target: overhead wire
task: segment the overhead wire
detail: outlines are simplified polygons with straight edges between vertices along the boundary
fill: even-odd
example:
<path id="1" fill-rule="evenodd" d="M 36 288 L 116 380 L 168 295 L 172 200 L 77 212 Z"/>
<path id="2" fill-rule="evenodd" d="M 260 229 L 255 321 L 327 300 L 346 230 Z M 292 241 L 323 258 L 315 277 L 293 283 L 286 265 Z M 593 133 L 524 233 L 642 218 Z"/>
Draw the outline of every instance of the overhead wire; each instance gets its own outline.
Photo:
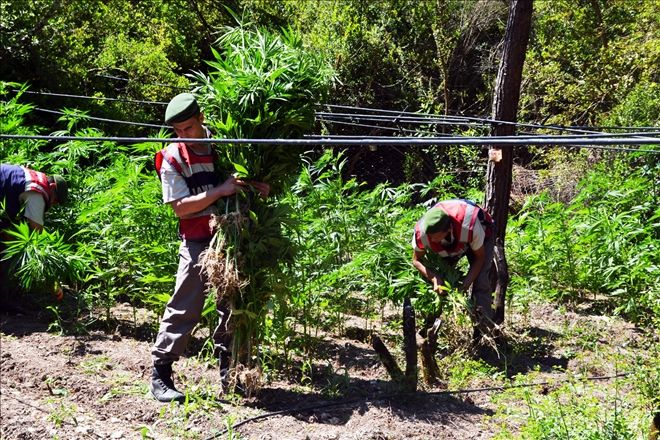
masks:
<path id="1" fill-rule="evenodd" d="M 427 131 L 423 131 L 410 129 L 393 127 L 365 124 L 357 123 L 342 121 L 329 121 L 319 120 L 319 122 L 330 122 L 334 124 L 353 126 L 383 130 L 390 131 L 395 131 L 407 133 L 433 134 L 437 136 L 449 136 L 451 135 L 439 133 Z"/>
<path id="2" fill-rule="evenodd" d="M 572 126 L 535 124 L 498 120 L 490 118 L 455 115 L 442 115 L 430 113 L 399 111 L 395 110 L 377 109 L 366 107 L 362 107 L 328 104 L 322 104 L 322 106 L 330 108 L 335 108 L 347 110 L 354 110 L 365 111 L 373 113 L 394 114 L 404 116 L 410 116 L 438 118 L 442 118 L 448 120 L 469 120 L 477 122 L 482 122 L 494 124 L 499 124 L 514 125 L 532 128 L 561 130 L 564 131 L 585 132 L 586 133 L 591 132 L 598 128 L 619 129 L 635 129 L 636 127 L 620 127 L 616 126 L 602 127 L 588 127 Z M 638 127 L 641 130 L 648 130 L 657 131 L 660 127 L 646 127 Z"/>
<path id="3" fill-rule="evenodd" d="M 45 109 L 37 107 L 33 109 L 36 111 L 53 114 L 72 116 L 77 116 L 83 119 L 90 120 L 128 125 L 149 127 L 154 128 L 169 128 L 169 126 L 146 123 L 119 120 L 104 118 L 89 116 L 83 113 L 70 113 L 54 110 Z"/>
<path id="4" fill-rule="evenodd" d="M 92 100 L 105 101 L 114 101 L 130 103 L 146 104 L 157 105 L 166 105 L 169 103 L 159 101 L 137 100 L 125 98 L 96 97 L 94 96 L 80 95 L 59 93 L 39 91 L 19 90 L 14 89 L 13 92 L 27 94 L 46 96 L 52 96 L 69 98 L 76 99 Z"/>
<path id="5" fill-rule="evenodd" d="M 411 124 L 448 125 L 459 125 L 480 126 L 487 127 L 488 125 L 475 122 L 456 120 L 446 120 L 442 118 L 420 117 L 402 116 L 398 116 L 394 118 L 390 116 L 342 113 L 322 112 L 316 112 L 316 115 L 322 119 L 331 121 L 339 119 L 345 119 L 361 121 L 371 121 L 390 122 L 398 124 L 406 123 Z"/>
<path id="6" fill-rule="evenodd" d="M 652 131 L 657 131 L 660 127 L 648 126 L 637 127 L 627 126 L 573 126 L 537 124 L 498 120 L 490 118 L 459 115 L 445 115 L 430 113 L 393 110 L 331 104 L 321 104 L 322 107 L 364 111 L 371 114 L 356 113 L 316 112 L 322 119 L 329 118 L 347 118 L 384 121 L 398 123 L 436 124 L 451 125 L 452 122 L 458 125 L 464 125 L 470 122 L 488 124 L 502 124 L 513 125 L 530 128 L 547 129 L 585 133 L 595 133 L 602 129 Z M 153 105 L 167 105 L 167 102 L 160 101 L 140 100 L 124 98 L 115 98 L 52 92 L 23 90 L 19 92 L 26 94 L 62 97 L 67 98 L 106 101 L 113 101 Z M 129 82 L 134 80 L 110 75 L 99 74 L 95 76 Z M 147 84 L 171 88 L 186 89 L 188 88 L 159 83 L 145 83 Z M 380 115 L 397 115 L 393 118 Z M 383 127 L 372 127 L 366 126 L 370 128 L 385 128 Z M 11 90 L 16 93 L 20 90 Z"/>
<path id="7" fill-rule="evenodd" d="M 565 145 L 583 148 L 604 148 L 603 145 L 641 145 L 656 144 L 659 140 L 652 137 L 658 135 L 659 131 L 644 131 L 633 133 L 609 133 L 579 130 L 580 135 L 528 135 L 471 137 L 408 129 L 400 126 L 396 127 L 348 122 L 344 120 L 333 120 L 328 118 L 367 120 L 400 124 L 412 123 L 427 124 L 465 125 L 467 121 L 486 121 L 490 123 L 507 123 L 536 128 L 546 128 L 559 129 L 558 127 L 519 123 L 472 117 L 436 115 L 430 114 L 325 104 L 325 107 L 360 110 L 397 116 L 372 115 L 345 113 L 317 112 L 321 122 L 344 124 L 374 129 L 421 134 L 430 134 L 434 137 L 407 137 L 364 136 L 342 137 L 338 135 L 314 135 L 297 140 L 249 139 L 234 139 L 230 140 L 204 139 L 200 142 L 211 143 L 293 144 L 328 145 L 346 144 L 353 145 L 394 145 L 398 144 L 431 145 L 457 144 L 490 146 L 495 145 L 518 145 L 522 143 L 528 145 Z M 162 129 L 168 126 L 147 123 L 127 121 L 90 116 L 80 113 L 80 117 L 89 120 Z M 155 142 L 150 138 L 105 137 L 101 139 L 119 142 Z M 649 150 L 609 147 L 609 150 L 657 153 L 657 150 Z M 35 107 L 36 111 L 65 115 L 69 113 Z M 52 94 L 58 96 L 67 96 L 93 99 L 97 98 L 82 95 Z M 93 138 L 74 137 L 78 140 L 98 140 L 102 138 Z M 152 103 L 165 104 L 156 101 L 142 101 Z M 201 141 L 189 139 L 189 143 Z M 113 77 L 112 78 L 126 80 L 125 78 Z M 12 138 L 4 135 L 5 140 Z M 38 94 L 51 92 L 33 92 Z M 603 139 L 597 142 L 594 139 Z M 65 138 L 57 136 L 60 140 Z"/>
<path id="8" fill-rule="evenodd" d="M 410 116 L 397 116 L 397 117 L 351 113 L 318 112 L 322 118 L 330 122 L 344 119 L 353 120 L 366 120 L 386 122 L 416 124 L 443 125 L 462 125 L 474 127 L 489 127 L 495 125 L 512 125 L 518 127 L 564 131 L 576 133 L 602 133 L 594 130 L 571 129 L 550 125 L 534 124 L 473 117 L 446 117 L 438 115 L 431 115 L 414 118 Z"/>
<path id="9" fill-rule="evenodd" d="M 660 154 L 660 149 L 650 149 L 611 147 L 613 145 L 652 145 L 660 143 L 660 139 L 649 137 L 641 138 L 637 137 L 624 139 L 611 137 L 591 138 L 567 138 L 563 136 L 529 137 L 455 137 L 437 138 L 423 137 L 368 138 L 358 139 L 333 139 L 325 138 L 311 139 L 307 138 L 285 139 L 277 138 L 273 139 L 217 138 L 166 138 L 132 137 L 78 136 L 18 135 L 10 134 L 0 134 L 0 139 L 19 139 L 77 141 L 102 141 L 135 143 L 152 142 L 171 142 L 221 144 L 287 145 L 304 145 L 308 146 L 321 145 L 380 145 L 385 146 L 408 145 L 471 145 L 483 148 L 489 148 L 493 146 L 548 145 L 621 151 L 640 152 L 654 154 Z"/>
<path id="10" fill-rule="evenodd" d="M 490 118 L 456 115 L 444 115 L 429 113 L 392 110 L 330 104 L 322 104 L 322 107 L 364 111 L 371 113 L 354 113 L 316 112 L 319 121 L 334 123 L 347 123 L 337 119 L 361 120 L 396 123 L 442 125 L 461 125 L 485 127 L 495 124 L 503 124 L 536 129 L 547 129 L 580 133 L 602 133 L 598 129 L 634 130 L 643 131 L 657 131 L 660 127 L 633 127 L 611 126 L 589 127 L 554 125 L 536 124 L 497 120 Z M 65 98 L 122 102 L 155 105 L 167 105 L 167 102 L 160 101 L 138 100 L 123 98 L 115 98 L 51 92 L 22 90 L 21 93 L 36 95 L 64 97 Z M 359 124 L 348 124 L 367 128 L 386 129 L 397 131 L 404 131 L 417 132 L 409 129 Z M 99 76 L 124 81 L 132 81 L 132 80 L 115 76 L 98 74 Z M 147 83 L 154 85 L 173 88 L 186 89 L 181 87 L 158 83 Z M 16 93 L 20 90 L 11 90 Z"/>
<path id="11" fill-rule="evenodd" d="M 144 82 L 140 81 L 141 84 L 146 85 L 151 85 L 169 88 L 173 89 L 186 90 L 190 89 L 186 87 L 176 86 L 168 84 L 160 83 L 152 83 Z M 136 80 L 125 78 L 119 77 L 111 75 L 100 74 L 96 74 L 97 77 L 99 77 L 128 82 L 132 82 Z"/>

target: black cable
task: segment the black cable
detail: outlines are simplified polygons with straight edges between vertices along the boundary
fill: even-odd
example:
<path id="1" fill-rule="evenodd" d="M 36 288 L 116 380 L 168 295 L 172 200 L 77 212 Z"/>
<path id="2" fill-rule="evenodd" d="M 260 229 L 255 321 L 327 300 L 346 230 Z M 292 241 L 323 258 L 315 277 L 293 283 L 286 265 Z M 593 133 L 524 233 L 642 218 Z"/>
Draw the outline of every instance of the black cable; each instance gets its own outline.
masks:
<path id="1" fill-rule="evenodd" d="M 660 135 L 660 131 L 656 131 L 652 132 L 644 132 L 622 133 L 594 132 L 589 132 L 585 134 L 557 135 L 547 135 L 531 134 L 523 135 L 520 133 L 516 135 L 506 136 L 498 136 L 498 138 L 544 137 L 550 137 L 557 136 L 568 139 L 572 138 L 579 139 L 589 139 L 607 137 L 623 137 L 634 136 L 651 137 Z M 363 126 L 394 130 L 398 130 L 393 128 L 382 126 L 374 126 L 348 122 L 342 121 L 324 120 L 323 122 L 340 123 L 347 125 Z M 406 130 L 408 131 L 417 133 L 419 131 L 413 130 Z"/>
<path id="2" fill-rule="evenodd" d="M 454 119 L 441 120 L 435 119 L 421 119 L 416 121 L 411 119 L 400 122 L 439 125 L 462 125 L 472 127 L 488 127 L 489 125 L 482 124 L 474 120 L 475 118 L 466 118 L 462 121 Z M 521 123 L 500 121 L 501 122 L 494 122 L 490 125 L 504 124 L 513 125 L 518 127 L 550 129 L 579 133 L 599 133 L 601 132 L 572 129 L 567 129 L 551 126 Z M 355 115 L 348 114 L 350 115 L 340 116 L 345 119 L 354 120 L 369 120 L 369 116 L 355 114 Z M 322 116 L 324 121 L 338 123 L 340 120 L 328 119 L 324 119 L 328 116 Z M 391 121 L 391 119 L 379 118 L 374 120 L 376 120 L 384 122 Z M 350 125 L 360 125 L 358 124 L 344 123 Z"/>
<path id="3" fill-rule="evenodd" d="M 319 122 L 329 122 L 334 124 L 354 126 L 377 129 L 382 130 L 386 130 L 396 132 L 413 133 L 428 134 L 432 134 L 438 136 L 451 136 L 443 134 L 427 131 L 409 129 L 384 126 L 365 124 L 355 123 L 343 121 L 319 120 Z"/>
<path id="4" fill-rule="evenodd" d="M 611 129 L 620 130 L 649 130 L 653 131 L 658 130 L 658 126 L 641 126 L 637 127 L 625 126 L 566 126 L 558 125 L 558 127 L 563 127 L 571 129 L 572 128 L 578 128 L 590 130 L 607 130 Z"/>
<path id="5" fill-rule="evenodd" d="M 166 84 L 160 83 L 148 83 L 140 81 L 142 83 L 140 84 L 148 85 L 152 85 L 169 88 L 183 90 L 188 90 L 188 88 Z M 110 79 L 122 81 L 126 82 L 130 82 L 137 81 L 131 79 L 123 78 L 110 75 L 100 74 L 96 74 L 96 76 Z"/>
<path id="6" fill-rule="evenodd" d="M 606 147 L 610 145 L 652 145 L 660 143 L 660 139 L 647 137 L 626 139 L 614 138 L 598 138 L 584 139 L 566 138 L 562 136 L 548 137 L 457 137 L 437 138 L 411 137 L 347 139 L 306 139 L 302 138 L 292 139 L 238 139 L 226 138 L 222 139 L 212 138 L 156 138 L 134 137 L 107 137 L 24 135 L 0 134 L 0 139 L 19 139 L 75 141 L 122 142 L 136 143 L 151 142 L 177 142 L 190 143 L 275 145 L 372 145 L 392 146 L 397 145 L 471 145 L 483 148 L 489 148 L 495 146 L 528 146 L 528 145 L 573 147 L 660 154 L 660 150 L 649 150 L 626 148 Z"/>
<path id="7" fill-rule="evenodd" d="M 155 128 L 169 128 L 169 126 L 135 122 L 110 119 L 90 116 L 86 115 L 82 113 L 76 113 L 72 114 L 60 111 L 46 109 L 40 108 L 34 108 L 35 111 L 39 111 L 41 112 L 55 114 L 71 116 L 77 116 L 82 119 L 86 119 L 105 122 L 137 126 L 141 126 Z"/>
<path id="8" fill-rule="evenodd" d="M 47 414 L 51 413 L 42 408 L 30 403 L 11 395 L 5 395 L 5 397 L 7 397 L 32 408 Z M 72 426 L 78 426 L 75 417 L 71 417 L 74 421 L 74 423 L 70 422 L 66 420 L 62 419 L 61 422 Z"/>
<path id="9" fill-rule="evenodd" d="M 553 385 L 560 383 L 567 383 L 570 379 L 566 379 L 562 381 L 548 381 L 499 386 L 468 389 L 448 390 L 425 393 L 410 392 L 402 393 L 394 393 L 377 396 L 373 398 L 356 398 L 339 402 L 331 402 L 323 404 L 306 406 L 307 407 L 292 408 L 266 413 L 246 419 L 228 428 L 223 431 L 206 438 L 205 440 L 213 440 L 229 432 L 230 428 L 233 430 L 248 423 L 266 418 L 289 413 L 298 413 L 305 412 L 337 406 L 350 405 L 363 402 L 367 404 L 373 402 L 384 400 L 389 400 L 394 398 L 429 396 L 468 394 L 478 392 L 503 391 L 511 389 Z M 588 381 L 606 380 L 628 376 L 633 373 L 628 372 L 607 376 L 593 376 L 582 379 Z"/>
<path id="10" fill-rule="evenodd" d="M 444 125 L 462 125 L 484 127 L 495 125 L 513 125 L 517 127 L 521 127 L 541 129 L 548 129 L 578 133 L 601 133 L 596 131 L 576 129 L 570 129 L 558 126 L 524 123 L 472 117 L 460 117 L 428 116 L 420 118 L 404 117 L 399 117 L 395 118 L 376 115 L 368 115 L 353 113 L 327 113 L 321 112 L 323 117 L 328 117 L 328 115 L 336 115 L 340 118 L 355 120 L 376 120 L 386 122 L 391 122 L 396 121 L 410 123 Z M 489 125 L 483 125 L 484 122 Z"/>
<path id="11" fill-rule="evenodd" d="M 38 91 L 25 91 L 16 90 L 11 90 L 14 92 L 21 92 L 25 94 L 31 94 L 47 96 L 53 96 L 70 98 L 81 99 L 93 100 L 106 101 L 115 101 L 131 103 L 149 104 L 158 105 L 167 105 L 167 102 L 153 101 L 135 100 L 123 98 L 93 97 L 93 96 L 78 95 Z"/>
<path id="12" fill-rule="evenodd" d="M 502 124 L 522 126 L 544 129 L 550 129 L 568 131 L 576 131 L 588 133 L 598 128 L 627 129 L 635 129 L 636 127 L 619 127 L 614 126 L 608 127 L 588 127 L 572 126 L 554 125 L 532 124 L 528 124 L 516 122 L 498 120 L 482 117 L 457 116 L 410 112 L 360 107 L 347 106 L 341 105 L 323 104 L 323 106 L 330 108 L 351 109 L 356 110 L 390 114 L 405 115 L 434 117 L 439 118 L 458 118 L 467 120 L 471 120 L 479 122 L 485 122 L 493 124 Z M 638 127 L 641 130 L 652 130 L 656 131 L 660 127 Z"/>
<path id="13" fill-rule="evenodd" d="M 488 127 L 488 125 L 475 122 L 456 120 L 450 120 L 442 118 L 413 117 L 407 116 L 393 118 L 389 116 L 373 115 L 364 115 L 341 113 L 316 112 L 316 116 L 320 116 L 321 120 L 333 121 L 347 119 L 353 121 L 374 121 L 412 124 L 447 125 L 463 125 L 483 127 Z"/>

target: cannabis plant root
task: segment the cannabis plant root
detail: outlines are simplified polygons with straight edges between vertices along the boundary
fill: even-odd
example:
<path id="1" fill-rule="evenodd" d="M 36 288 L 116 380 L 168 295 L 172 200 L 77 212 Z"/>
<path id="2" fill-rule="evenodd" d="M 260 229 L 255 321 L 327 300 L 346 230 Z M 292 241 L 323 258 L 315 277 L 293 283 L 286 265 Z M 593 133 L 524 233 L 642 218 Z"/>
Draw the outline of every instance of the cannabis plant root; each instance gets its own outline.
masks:
<path id="1" fill-rule="evenodd" d="M 238 243 L 240 231 L 247 219 L 238 212 L 232 212 L 217 216 L 212 216 L 211 226 L 216 232 L 208 248 L 200 256 L 199 264 L 207 279 L 207 286 L 216 293 L 216 305 L 225 299 L 231 302 L 235 295 L 248 285 L 248 280 L 242 277 L 239 271 Z"/>

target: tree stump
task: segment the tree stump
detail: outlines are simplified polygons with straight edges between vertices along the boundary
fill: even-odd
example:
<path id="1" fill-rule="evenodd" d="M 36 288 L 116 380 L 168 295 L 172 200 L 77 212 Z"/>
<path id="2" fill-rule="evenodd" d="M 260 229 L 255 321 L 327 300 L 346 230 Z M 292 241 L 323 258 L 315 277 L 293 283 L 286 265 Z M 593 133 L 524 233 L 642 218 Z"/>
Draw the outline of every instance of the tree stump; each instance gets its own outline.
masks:
<path id="1" fill-rule="evenodd" d="M 403 376 L 402 370 L 401 370 L 393 356 L 391 354 L 386 346 L 378 335 L 374 334 L 372 336 L 372 346 L 378 355 L 381 362 L 392 379 L 393 380 L 398 382 L 402 380 Z"/>
<path id="2" fill-rule="evenodd" d="M 403 306 L 403 323 L 404 349 L 406 361 L 405 379 L 406 387 L 411 391 L 416 391 L 418 378 L 417 357 L 416 332 L 415 314 L 411 304 L 410 298 L 405 298 Z"/>
<path id="3" fill-rule="evenodd" d="M 440 371 L 435 358 L 435 354 L 437 351 L 437 334 L 439 326 L 432 325 L 426 329 L 426 335 L 421 345 L 422 363 L 424 374 L 424 379 L 428 385 L 437 385 L 440 381 Z"/>
<path id="4" fill-rule="evenodd" d="M 406 362 L 405 375 L 380 337 L 376 334 L 372 335 L 372 346 L 378 355 L 381 362 L 392 379 L 394 381 L 401 385 L 404 390 L 411 392 L 416 391 L 417 387 L 418 372 L 417 363 L 417 351 L 415 331 L 416 327 L 414 310 L 412 307 L 410 299 L 406 298 L 403 305 L 403 320 L 404 350 Z"/>

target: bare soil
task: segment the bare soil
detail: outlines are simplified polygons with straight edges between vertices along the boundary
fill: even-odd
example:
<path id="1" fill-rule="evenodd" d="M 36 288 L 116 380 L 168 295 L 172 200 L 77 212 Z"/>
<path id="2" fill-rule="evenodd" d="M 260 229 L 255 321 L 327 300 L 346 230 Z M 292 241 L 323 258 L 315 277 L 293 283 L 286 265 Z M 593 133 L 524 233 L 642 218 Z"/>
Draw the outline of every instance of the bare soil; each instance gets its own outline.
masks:
<path id="1" fill-rule="evenodd" d="M 319 354 L 307 380 L 294 368 L 287 377 L 272 375 L 255 396 L 222 395 L 217 387 L 217 368 L 192 354 L 175 364 L 176 383 L 191 394 L 188 404 L 165 405 L 152 400 L 147 390 L 150 368 L 150 347 L 154 336 L 148 331 L 138 331 L 126 321 L 111 334 L 99 331 L 85 336 L 65 336 L 49 333 L 37 314 L 0 314 L 0 439 L 122 439 L 231 438 L 272 440 L 289 439 L 489 439 L 498 431 L 489 418 L 495 411 L 488 391 L 443 395 L 443 387 L 424 387 L 415 394 L 398 394 L 369 344 L 364 330 L 349 321 L 341 335 L 324 335 L 319 342 Z M 582 312 L 558 312 L 552 305 L 534 306 L 524 315 L 512 313 L 508 326 L 516 331 L 514 352 L 509 355 L 507 375 L 534 370 L 548 377 L 561 378 L 567 369 L 585 370 L 558 340 L 575 322 L 595 333 L 583 337 L 596 344 L 614 345 L 625 344 L 632 351 L 641 335 L 634 326 L 623 321 Z M 469 382 L 470 389 L 502 384 L 484 378 Z M 249 418 L 279 411 L 283 412 L 236 426 Z M 593 374 L 611 374 L 615 367 L 605 365 Z M 132 314 L 129 309 L 120 307 L 116 314 Z M 143 319 L 158 321 L 153 316 Z"/>

